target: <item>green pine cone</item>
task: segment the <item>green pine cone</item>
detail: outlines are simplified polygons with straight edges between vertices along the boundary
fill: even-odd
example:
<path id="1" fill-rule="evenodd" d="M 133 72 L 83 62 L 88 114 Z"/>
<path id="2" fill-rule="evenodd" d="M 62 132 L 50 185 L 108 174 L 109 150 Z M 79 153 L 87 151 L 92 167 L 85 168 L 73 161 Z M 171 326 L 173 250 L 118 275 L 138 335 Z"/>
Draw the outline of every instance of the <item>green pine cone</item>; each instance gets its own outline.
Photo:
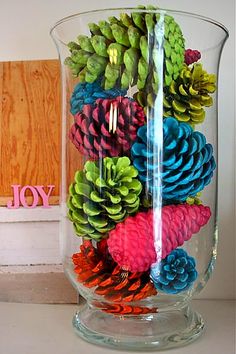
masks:
<path id="1" fill-rule="evenodd" d="M 214 93 L 216 89 L 216 76 L 213 74 L 209 74 L 205 71 L 200 63 L 196 63 L 189 67 L 185 65 L 176 81 L 172 81 L 170 86 L 165 88 L 164 93 L 164 117 L 173 116 L 180 121 L 188 122 L 192 125 L 198 124 L 203 122 L 205 117 L 205 111 L 203 107 L 208 107 L 213 104 L 213 100 L 210 94 Z"/>
<path id="2" fill-rule="evenodd" d="M 145 12 L 145 9 L 150 10 L 156 9 L 151 6 L 147 7 L 141 6 L 142 12 L 133 12 L 130 17 L 127 13 L 120 14 L 120 19 L 113 17 L 109 18 L 108 21 L 100 21 L 98 24 L 90 23 L 89 26 L 91 37 L 83 36 L 78 36 L 78 43 L 74 42 L 70 42 L 68 46 L 71 52 L 71 57 L 67 58 L 65 62 L 72 70 L 73 75 L 88 82 L 95 82 L 103 73 L 105 78 L 103 84 L 104 88 L 112 88 L 116 86 L 120 86 L 125 89 L 137 85 L 139 90 L 136 97 L 140 104 L 146 106 L 150 104 L 150 96 L 154 100 L 159 86 L 157 78 L 159 72 L 162 65 L 156 51 L 152 49 L 152 45 L 157 46 L 154 27 L 159 25 L 164 19 L 164 73 L 164 86 L 169 86 L 173 80 L 176 80 L 184 65 L 184 39 L 180 28 L 172 16 L 158 14 Z M 140 95 L 142 98 L 142 102 L 138 100 Z M 90 60 L 90 57 L 94 58 L 97 60 Z M 114 72 L 114 77 L 110 74 Z M 114 65 L 114 71 L 112 69 Z"/>
<path id="3" fill-rule="evenodd" d="M 131 165 L 129 157 L 117 157 L 109 158 L 107 157 L 102 160 L 102 168 L 98 162 L 90 161 L 85 162 L 84 171 L 77 171 L 75 175 L 75 181 L 71 185 L 69 189 L 68 210 L 69 208 L 68 217 L 73 223 L 76 234 L 87 239 L 94 239 L 97 241 L 103 238 L 107 237 L 107 233 L 115 227 L 117 223 L 122 222 L 129 214 L 133 214 L 138 211 L 140 204 L 140 200 L 139 196 L 142 190 L 141 182 L 137 179 L 138 173 L 135 167 Z"/>
<path id="4" fill-rule="evenodd" d="M 202 203 L 201 199 L 200 198 L 201 194 L 200 192 L 195 195 L 197 196 L 191 196 L 186 199 L 186 203 L 188 203 L 190 205 L 201 205 Z"/>

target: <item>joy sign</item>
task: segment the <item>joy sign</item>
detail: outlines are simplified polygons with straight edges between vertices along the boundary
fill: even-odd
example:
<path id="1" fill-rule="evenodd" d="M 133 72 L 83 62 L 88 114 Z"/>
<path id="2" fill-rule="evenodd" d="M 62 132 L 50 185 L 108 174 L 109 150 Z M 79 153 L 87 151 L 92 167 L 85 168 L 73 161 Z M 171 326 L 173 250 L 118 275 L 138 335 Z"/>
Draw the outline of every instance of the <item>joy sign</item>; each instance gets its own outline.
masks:
<path id="1" fill-rule="evenodd" d="M 26 185 L 21 188 L 21 185 L 12 185 L 13 191 L 13 200 L 9 200 L 7 203 L 7 208 L 14 209 L 19 208 L 21 204 L 24 208 L 34 208 L 38 205 L 39 197 L 41 197 L 43 203 L 42 207 L 44 208 L 48 208 L 50 207 L 49 202 L 49 197 L 55 185 L 48 185 L 48 192 L 46 193 L 44 189 L 44 186 L 40 185 L 34 186 Z M 26 195 L 27 190 L 31 192 L 33 199 L 32 203 L 30 206 L 27 202 Z"/>

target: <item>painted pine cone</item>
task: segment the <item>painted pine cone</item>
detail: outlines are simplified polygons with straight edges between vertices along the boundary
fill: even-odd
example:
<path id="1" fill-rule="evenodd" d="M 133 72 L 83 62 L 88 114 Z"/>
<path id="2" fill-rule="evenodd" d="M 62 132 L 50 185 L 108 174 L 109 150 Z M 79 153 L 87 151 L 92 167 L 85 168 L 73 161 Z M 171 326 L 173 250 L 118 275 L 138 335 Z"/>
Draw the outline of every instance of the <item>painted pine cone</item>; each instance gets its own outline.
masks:
<path id="1" fill-rule="evenodd" d="M 154 227 L 156 218 L 152 209 L 147 212 L 140 212 L 133 217 L 129 216 L 124 222 L 117 224 L 115 229 L 109 232 L 109 236 L 107 240 L 108 248 L 110 254 L 118 265 L 125 270 L 133 272 L 139 272 L 146 271 L 150 268 L 152 264 L 163 259 L 175 249 L 191 238 L 193 234 L 198 233 L 201 227 L 207 223 L 211 215 L 210 208 L 202 205 L 196 205 L 181 204 L 165 206 L 162 209 L 162 231 L 161 235 L 154 235 Z M 158 244 L 158 236 L 162 238 Z M 154 247 L 154 240 L 156 244 Z"/>
<path id="2" fill-rule="evenodd" d="M 148 209 L 153 207 L 153 198 L 152 196 L 147 190 L 143 189 L 141 194 L 140 195 L 140 206 L 139 211 L 147 211 Z M 195 205 L 199 205 L 203 204 L 201 198 L 201 194 L 200 192 L 195 195 L 196 196 L 191 196 L 186 199 L 186 203 L 190 205 L 197 204 Z M 162 201 L 162 204 L 163 206 L 171 204 L 167 201 Z"/>
<path id="3" fill-rule="evenodd" d="M 104 90 L 101 86 L 101 80 L 98 80 L 93 83 L 89 83 L 83 82 L 76 85 L 72 94 L 70 102 L 71 110 L 70 110 L 73 115 L 77 113 L 82 111 L 84 105 L 88 104 L 93 105 L 98 98 L 106 99 L 111 98 L 115 98 L 119 96 L 125 96 L 126 94 L 126 90 L 120 90 L 116 88 L 114 88 L 110 90 Z"/>
<path id="4" fill-rule="evenodd" d="M 170 117 L 163 120 L 163 162 L 160 163 L 159 169 L 155 158 L 156 150 L 158 150 L 158 142 L 154 134 L 155 120 L 150 120 L 147 126 L 140 127 L 137 134 L 138 138 L 131 148 L 133 163 L 139 172 L 139 178 L 141 182 L 145 184 L 147 190 L 152 194 L 154 189 L 158 188 L 158 184 L 154 185 L 159 177 L 160 166 L 162 169 L 162 197 L 165 202 L 183 202 L 190 196 L 194 196 L 210 183 L 216 165 L 213 155 L 213 149 L 211 144 L 207 143 L 204 135 L 197 131 L 193 131 L 192 127 L 187 123 L 179 122 L 174 118 Z"/>
<path id="5" fill-rule="evenodd" d="M 77 275 L 77 280 L 86 287 L 95 289 L 95 294 L 104 297 L 104 299 L 113 302 L 122 302 L 123 304 L 126 302 L 136 301 L 158 294 L 154 287 L 147 272 L 143 273 L 130 274 L 122 269 L 113 262 L 108 262 L 99 249 L 93 246 L 91 241 L 84 241 L 80 248 L 80 253 L 73 254 L 72 259 L 75 266 L 74 271 Z M 121 311 L 124 308 L 120 308 Z"/>
<path id="6" fill-rule="evenodd" d="M 74 76 L 79 77 L 80 81 L 85 81 L 91 83 L 97 80 L 101 75 L 105 75 L 104 86 L 105 89 L 111 89 L 117 85 L 122 88 L 126 89 L 137 84 L 138 90 L 142 90 L 142 96 L 146 96 L 158 90 L 157 74 L 158 70 L 156 56 L 156 51 L 153 55 L 153 72 L 149 75 L 148 71 L 150 61 L 149 54 L 149 37 L 154 35 L 154 26 L 159 23 L 160 18 L 160 14 L 151 13 L 145 12 L 145 9 L 152 10 L 157 9 L 154 7 L 139 7 L 144 11 L 138 12 L 133 12 L 130 17 L 127 13 L 120 14 L 120 20 L 112 16 L 108 21 L 101 21 L 97 24 L 91 23 L 90 26 L 91 37 L 85 36 L 78 36 L 78 43 L 70 42 L 68 46 L 71 52 L 71 56 L 67 58 L 65 62 L 70 68 Z M 184 39 L 180 27 L 170 15 L 163 15 L 165 32 L 164 37 L 164 82 L 166 86 L 170 85 L 171 81 L 176 79 L 182 69 L 184 62 Z"/>
<path id="7" fill-rule="evenodd" d="M 164 259 L 158 264 L 154 265 L 151 269 L 150 276 L 154 283 L 155 288 L 166 293 L 175 294 L 188 290 L 196 279 L 198 274 L 196 270 L 196 264 L 194 258 L 189 256 L 185 250 L 181 249 L 175 249 Z"/>
<path id="8" fill-rule="evenodd" d="M 186 50 L 185 51 L 185 63 L 188 65 L 190 65 L 194 63 L 195 62 L 196 62 L 201 59 L 201 53 L 197 50 L 188 49 Z"/>
<path id="9" fill-rule="evenodd" d="M 129 155 L 132 142 L 136 139 L 138 127 L 144 125 L 146 118 L 143 110 L 138 104 L 138 103 L 126 97 L 118 97 L 114 99 L 97 99 L 94 105 L 84 105 L 82 111 L 75 115 L 75 122 L 71 128 L 69 136 L 76 148 L 86 156 L 95 159 L 106 157 L 112 157 L 125 155 Z M 113 126 L 110 126 L 112 121 Z"/>
<path id="10" fill-rule="evenodd" d="M 99 162 L 86 161 L 83 171 L 77 171 L 75 175 L 75 181 L 70 186 L 69 190 L 68 209 L 69 207 L 68 217 L 73 223 L 76 234 L 85 238 L 99 240 L 107 237 L 107 233 L 115 227 L 116 223 L 123 221 L 128 215 L 137 212 L 140 202 L 139 195 L 142 189 L 141 182 L 137 179 L 138 171 L 131 165 L 128 157 L 112 158 L 106 158 Z"/>
<path id="11" fill-rule="evenodd" d="M 213 74 L 209 74 L 202 68 L 202 64 L 197 63 L 190 67 L 185 65 L 176 81 L 172 81 L 170 86 L 164 89 L 164 117 L 173 116 L 180 121 L 188 122 L 193 125 L 198 124 L 203 122 L 205 118 L 205 111 L 203 107 L 208 107 L 213 104 L 213 100 L 210 94 L 214 93 L 216 89 L 216 76 Z"/>
<path id="12" fill-rule="evenodd" d="M 197 205 L 201 205 L 202 203 L 202 201 L 200 197 L 201 197 L 201 193 L 200 192 L 195 195 L 197 196 L 191 196 L 186 199 L 186 203 L 188 203 L 190 205 L 196 204 Z"/>
<path id="13" fill-rule="evenodd" d="M 93 300 L 92 305 L 98 308 L 104 312 L 109 313 L 115 315 L 131 315 L 129 316 L 156 313 L 158 312 L 158 308 L 149 305 L 149 307 L 141 305 L 142 306 L 137 306 L 129 303 L 129 301 L 127 304 L 121 303 L 115 303 L 100 301 L 94 301 Z M 142 296 L 142 290 L 138 293 Z M 133 291 L 131 286 L 130 288 L 132 292 Z M 139 280 L 137 280 L 137 285 L 139 282 Z M 149 282 L 148 285 L 149 287 Z M 155 295 L 157 294 L 152 294 Z"/>

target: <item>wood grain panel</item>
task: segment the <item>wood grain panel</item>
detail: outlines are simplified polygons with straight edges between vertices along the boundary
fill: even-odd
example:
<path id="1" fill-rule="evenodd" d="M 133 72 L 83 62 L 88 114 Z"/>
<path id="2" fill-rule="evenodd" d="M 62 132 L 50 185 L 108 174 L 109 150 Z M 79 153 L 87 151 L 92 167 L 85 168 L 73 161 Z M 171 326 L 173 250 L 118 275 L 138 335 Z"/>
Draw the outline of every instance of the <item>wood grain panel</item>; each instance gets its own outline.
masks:
<path id="1" fill-rule="evenodd" d="M 44 60 L 42 61 L 32 61 L 8 62 L 0 63 L 0 94 L 2 98 L 0 105 L 0 145 L 1 149 L 0 160 L 1 169 L 0 174 L 0 195 L 4 201 L 12 193 L 11 188 L 11 184 L 32 185 L 42 184 L 41 185 L 55 184 L 55 188 L 52 194 L 55 203 L 59 194 L 60 172 L 60 141 L 61 119 L 60 83 L 59 64 L 58 60 Z"/>

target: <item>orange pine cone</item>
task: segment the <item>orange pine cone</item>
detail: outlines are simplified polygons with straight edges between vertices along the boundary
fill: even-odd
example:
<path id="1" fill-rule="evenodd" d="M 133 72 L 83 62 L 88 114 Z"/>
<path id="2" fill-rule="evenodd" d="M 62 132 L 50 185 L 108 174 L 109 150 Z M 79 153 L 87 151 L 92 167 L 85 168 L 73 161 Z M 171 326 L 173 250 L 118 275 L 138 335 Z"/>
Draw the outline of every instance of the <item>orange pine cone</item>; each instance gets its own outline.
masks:
<path id="1" fill-rule="evenodd" d="M 107 246 L 105 245 L 106 241 L 104 239 L 97 249 L 93 246 L 91 241 L 85 241 L 80 247 L 80 253 L 77 253 L 72 256 L 72 260 L 75 266 L 74 270 L 77 275 L 78 281 L 88 288 L 95 288 L 95 293 L 112 302 L 123 302 L 138 301 L 158 293 L 150 281 L 150 279 L 148 272 L 131 273 L 122 269 L 111 259 L 107 255 Z M 121 310 L 123 314 L 127 309 L 122 305 Z M 108 312 L 112 312 L 114 308 L 110 308 Z M 113 312 L 117 312 L 115 308 Z"/>
<path id="2" fill-rule="evenodd" d="M 93 305 L 105 312 L 108 313 L 116 315 L 139 315 L 152 313 L 156 313 L 158 310 L 155 306 L 155 308 L 144 307 L 138 306 L 125 305 L 119 304 L 111 304 L 99 302 L 94 302 Z"/>

